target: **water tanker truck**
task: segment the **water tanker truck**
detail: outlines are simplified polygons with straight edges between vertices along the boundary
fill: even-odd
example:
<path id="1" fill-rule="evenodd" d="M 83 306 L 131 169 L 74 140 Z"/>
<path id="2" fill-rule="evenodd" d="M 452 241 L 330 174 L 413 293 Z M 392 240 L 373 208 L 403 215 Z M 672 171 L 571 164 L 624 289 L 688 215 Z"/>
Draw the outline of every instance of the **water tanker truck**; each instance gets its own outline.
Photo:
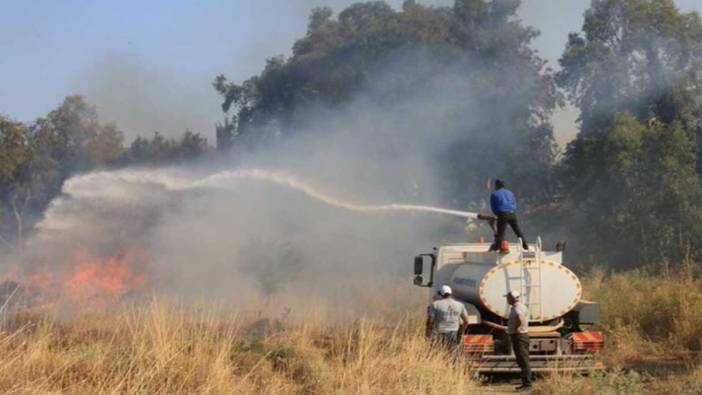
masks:
<path id="1" fill-rule="evenodd" d="M 519 372 L 506 331 L 509 307 L 504 294 L 514 290 L 519 291 L 529 312 L 530 358 L 532 371 L 585 371 L 601 368 L 593 356 L 603 348 L 603 337 L 601 332 L 590 330 L 599 321 L 599 305 L 593 302 L 582 300 L 582 286 L 577 276 L 562 263 L 563 244 L 558 244 L 553 251 L 543 250 L 539 239 L 527 250 L 522 249 L 521 242 L 509 244 L 509 253 L 503 254 L 489 251 L 489 243 L 471 243 L 447 245 L 435 248 L 433 252 L 416 256 L 414 262 L 414 285 L 429 288 L 429 300 L 436 298 L 440 287 L 445 284 L 452 286 L 454 298 L 465 305 L 469 314 L 469 323 L 461 339 L 461 350 L 478 373 Z"/>

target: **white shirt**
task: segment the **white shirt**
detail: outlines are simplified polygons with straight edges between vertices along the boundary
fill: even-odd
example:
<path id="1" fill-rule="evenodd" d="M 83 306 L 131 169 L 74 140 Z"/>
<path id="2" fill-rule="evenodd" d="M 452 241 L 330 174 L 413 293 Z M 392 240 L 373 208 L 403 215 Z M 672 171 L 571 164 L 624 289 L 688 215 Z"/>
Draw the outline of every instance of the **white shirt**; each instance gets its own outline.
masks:
<path id="1" fill-rule="evenodd" d="M 429 306 L 428 313 L 434 322 L 434 326 L 437 332 L 442 333 L 454 332 L 458 331 L 461 321 L 461 315 L 467 315 L 467 311 L 463 303 L 457 301 L 449 297 L 450 298 L 443 298 L 435 301 Z"/>
<path id="2" fill-rule="evenodd" d="M 528 310 L 521 302 L 517 301 L 510 309 L 508 322 L 507 329 L 508 334 L 513 334 L 528 333 L 528 319 L 529 315 Z M 519 327 L 516 326 L 517 322 L 517 317 L 519 317 L 520 323 Z"/>

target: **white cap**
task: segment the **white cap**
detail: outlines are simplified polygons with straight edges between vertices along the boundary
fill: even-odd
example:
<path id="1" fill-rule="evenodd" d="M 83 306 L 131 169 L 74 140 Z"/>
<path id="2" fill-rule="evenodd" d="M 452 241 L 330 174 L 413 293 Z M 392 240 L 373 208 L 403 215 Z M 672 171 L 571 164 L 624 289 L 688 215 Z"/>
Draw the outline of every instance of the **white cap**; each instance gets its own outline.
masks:
<path id="1" fill-rule="evenodd" d="M 443 296 L 452 294 L 452 290 L 450 286 L 446 285 L 442 285 L 439 291 L 439 294 Z"/>
<path id="2" fill-rule="evenodd" d="M 518 299 L 521 295 L 522 294 L 518 291 L 514 290 L 510 291 L 504 296 L 511 296 L 515 299 Z"/>

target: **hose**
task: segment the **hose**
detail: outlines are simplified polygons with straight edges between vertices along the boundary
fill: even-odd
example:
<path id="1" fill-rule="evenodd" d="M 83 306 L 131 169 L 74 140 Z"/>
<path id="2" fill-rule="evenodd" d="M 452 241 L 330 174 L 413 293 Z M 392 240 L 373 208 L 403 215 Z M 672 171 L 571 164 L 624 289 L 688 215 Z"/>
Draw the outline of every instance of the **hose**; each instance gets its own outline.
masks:
<path id="1" fill-rule="evenodd" d="M 545 326 L 529 327 L 528 330 L 529 333 L 543 333 L 556 331 L 564 326 L 564 322 L 562 318 L 556 325 L 550 326 Z M 482 323 L 495 329 L 501 330 L 505 332 L 507 331 L 507 327 L 502 325 L 496 324 L 489 321 L 482 321 Z"/>

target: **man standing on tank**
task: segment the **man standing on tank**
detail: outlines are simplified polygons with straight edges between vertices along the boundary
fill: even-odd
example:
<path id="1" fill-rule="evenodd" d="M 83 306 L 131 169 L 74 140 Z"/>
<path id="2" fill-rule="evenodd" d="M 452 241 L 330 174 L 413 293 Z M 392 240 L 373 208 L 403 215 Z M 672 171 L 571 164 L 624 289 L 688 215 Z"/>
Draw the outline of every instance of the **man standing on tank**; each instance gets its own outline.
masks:
<path id="1" fill-rule="evenodd" d="M 521 371 L 521 375 L 522 385 L 516 388 L 518 390 L 525 390 L 531 388 L 531 375 L 529 355 L 529 345 L 530 341 L 528 331 L 528 321 L 529 313 L 525 305 L 520 302 L 520 293 L 517 291 L 511 291 L 505 295 L 510 306 L 507 330 L 515 357 L 517 363 Z"/>
<path id="2" fill-rule="evenodd" d="M 468 315 L 467 310 L 464 304 L 452 298 L 452 291 L 451 287 L 447 285 L 443 285 L 438 292 L 440 299 L 433 301 L 428 308 L 428 316 L 426 326 L 426 333 L 427 337 L 433 337 L 435 341 L 444 346 L 451 348 L 458 344 L 459 334 L 461 328 L 467 326 L 468 322 Z"/>
<path id="3" fill-rule="evenodd" d="M 517 207 L 516 197 L 513 193 L 505 187 L 504 181 L 497 179 L 494 184 L 495 189 L 490 198 L 490 202 L 491 210 L 497 218 L 497 228 L 494 243 L 490 249 L 491 251 L 498 250 L 503 253 L 508 252 L 508 249 L 503 248 L 503 241 L 507 225 L 509 225 L 517 236 L 521 239 L 523 248 L 528 251 L 528 245 L 524 236 L 519 226 L 516 215 Z"/>

